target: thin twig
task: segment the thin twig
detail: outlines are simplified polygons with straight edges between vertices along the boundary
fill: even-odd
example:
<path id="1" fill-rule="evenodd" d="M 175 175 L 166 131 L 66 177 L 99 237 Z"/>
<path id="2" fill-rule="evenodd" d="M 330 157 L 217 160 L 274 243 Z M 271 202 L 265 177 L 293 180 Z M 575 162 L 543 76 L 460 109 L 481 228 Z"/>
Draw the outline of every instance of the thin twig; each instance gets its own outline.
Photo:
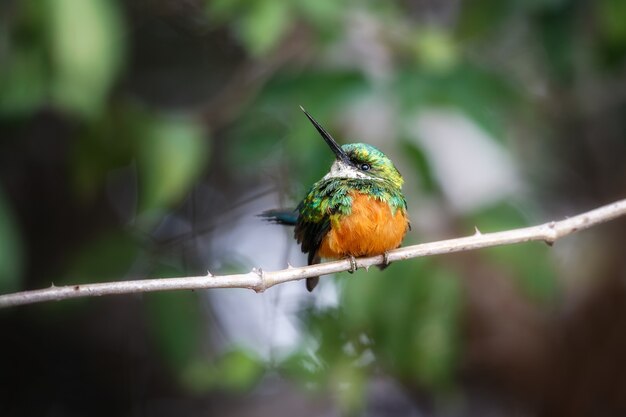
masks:
<path id="1" fill-rule="evenodd" d="M 162 291 L 219 288 L 245 288 L 260 292 L 281 283 L 345 271 L 351 269 L 350 260 L 341 260 L 303 267 L 289 267 L 283 270 L 269 272 L 254 268 L 250 273 L 219 276 L 208 275 L 175 278 L 151 279 L 76 285 L 57 287 L 53 286 L 44 289 L 0 295 L 0 307 L 5 307 L 82 297 Z M 476 228 L 476 233 L 470 236 L 404 247 L 388 252 L 388 261 L 396 261 L 419 257 L 429 256 L 532 241 L 543 241 L 551 245 L 559 238 L 610 220 L 626 215 L 626 199 L 616 202 L 564 220 L 552 222 L 536 226 L 493 233 L 482 234 Z M 383 255 L 356 259 L 357 267 L 366 268 L 384 263 Z"/>

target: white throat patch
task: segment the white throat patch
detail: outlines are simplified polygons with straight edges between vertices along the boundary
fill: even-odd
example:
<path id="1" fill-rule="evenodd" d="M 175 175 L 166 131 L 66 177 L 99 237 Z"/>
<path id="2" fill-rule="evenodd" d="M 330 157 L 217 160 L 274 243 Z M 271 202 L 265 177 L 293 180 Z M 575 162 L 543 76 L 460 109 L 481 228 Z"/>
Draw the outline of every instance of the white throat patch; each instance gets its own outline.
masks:
<path id="1" fill-rule="evenodd" d="M 323 179 L 337 178 L 358 179 L 377 180 L 379 179 L 368 175 L 354 167 L 340 160 L 336 160 L 332 165 L 329 173 L 324 176 Z"/>

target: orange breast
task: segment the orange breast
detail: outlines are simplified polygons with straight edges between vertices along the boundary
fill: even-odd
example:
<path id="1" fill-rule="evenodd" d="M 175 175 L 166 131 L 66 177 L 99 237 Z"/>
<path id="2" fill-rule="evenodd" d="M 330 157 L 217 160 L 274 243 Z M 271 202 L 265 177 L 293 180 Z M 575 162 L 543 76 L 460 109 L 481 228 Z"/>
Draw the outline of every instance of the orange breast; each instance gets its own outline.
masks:
<path id="1" fill-rule="evenodd" d="M 391 208 L 385 203 L 358 192 L 352 192 L 352 209 L 350 215 L 344 216 L 331 223 L 331 228 L 321 243 L 318 253 L 321 258 L 341 258 L 351 255 L 356 257 L 380 255 L 386 251 L 399 247 L 408 228 L 408 219 L 405 212 L 398 210 L 393 215 Z"/>

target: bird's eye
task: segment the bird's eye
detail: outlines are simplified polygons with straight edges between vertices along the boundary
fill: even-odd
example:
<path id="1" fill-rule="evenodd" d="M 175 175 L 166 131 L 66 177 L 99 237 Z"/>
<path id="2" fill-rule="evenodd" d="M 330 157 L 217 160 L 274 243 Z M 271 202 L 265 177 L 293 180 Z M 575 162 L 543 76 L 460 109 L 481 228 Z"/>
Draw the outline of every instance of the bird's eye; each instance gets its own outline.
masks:
<path id="1" fill-rule="evenodd" d="M 363 171 L 367 171 L 370 170 L 371 166 L 369 164 L 365 163 L 364 163 L 360 165 L 360 169 Z"/>

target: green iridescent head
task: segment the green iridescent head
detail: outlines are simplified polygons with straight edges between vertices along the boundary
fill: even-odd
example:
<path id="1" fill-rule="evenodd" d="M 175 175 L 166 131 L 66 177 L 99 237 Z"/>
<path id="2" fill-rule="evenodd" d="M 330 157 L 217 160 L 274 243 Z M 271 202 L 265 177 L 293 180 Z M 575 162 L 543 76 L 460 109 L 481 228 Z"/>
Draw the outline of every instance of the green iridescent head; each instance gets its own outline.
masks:
<path id="1" fill-rule="evenodd" d="M 372 145 L 361 143 L 344 144 L 341 148 L 346 154 L 350 161 L 350 169 L 355 170 L 360 173 L 359 178 L 368 177 L 374 180 L 385 180 L 392 183 L 396 188 L 401 188 L 403 184 L 403 178 L 390 159 L 381 151 Z M 333 165 L 337 164 L 337 160 Z"/>
<path id="2" fill-rule="evenodd" d="M 403 179 L 401 175 L 389 158 L 382 152 L 373 146 L 362 143 L 355 143 L 339 146 L 329 133 L 314 119 L 302 108 L 301 108 L 305 114 L 316 128 L 336 156 L 336 160 L 331 167 L 330 171 L 323 179 L 335 178 L 360 179 L 374 181 L 386 181 L 394 187 L 400 189 L 403 183 Z"/>

